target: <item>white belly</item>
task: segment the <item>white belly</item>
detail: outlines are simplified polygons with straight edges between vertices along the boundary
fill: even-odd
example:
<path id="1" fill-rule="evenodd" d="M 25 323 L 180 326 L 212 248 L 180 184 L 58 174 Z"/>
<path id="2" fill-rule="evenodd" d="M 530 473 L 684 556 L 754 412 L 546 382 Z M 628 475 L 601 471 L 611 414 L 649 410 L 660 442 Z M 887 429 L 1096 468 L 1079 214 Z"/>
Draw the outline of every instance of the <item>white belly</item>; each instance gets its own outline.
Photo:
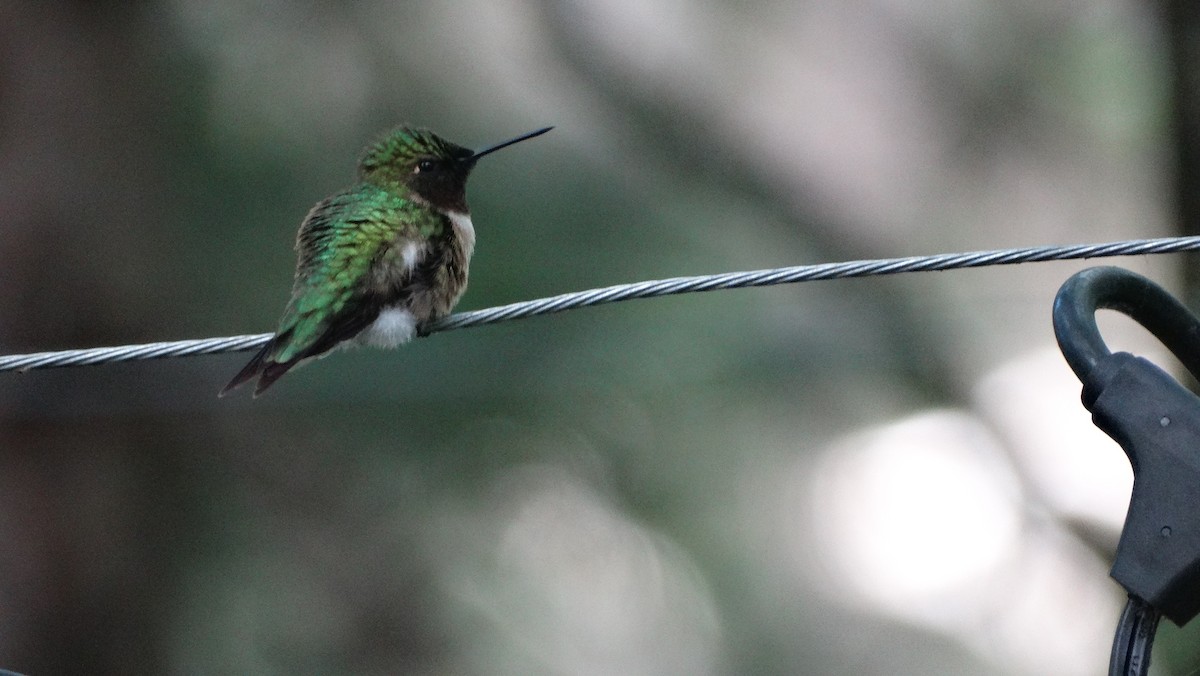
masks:
<path id="1" fill-rule="evenodd" d="M 401 308 L 384 308 L 374 322 L 361 332 L 357 337 L 357 341 L 362 344 L 376 347 L 387 348 L 395 347 L 411 340 L 415 333 L 417 323 L 415 317 L 409 310 Z"/>

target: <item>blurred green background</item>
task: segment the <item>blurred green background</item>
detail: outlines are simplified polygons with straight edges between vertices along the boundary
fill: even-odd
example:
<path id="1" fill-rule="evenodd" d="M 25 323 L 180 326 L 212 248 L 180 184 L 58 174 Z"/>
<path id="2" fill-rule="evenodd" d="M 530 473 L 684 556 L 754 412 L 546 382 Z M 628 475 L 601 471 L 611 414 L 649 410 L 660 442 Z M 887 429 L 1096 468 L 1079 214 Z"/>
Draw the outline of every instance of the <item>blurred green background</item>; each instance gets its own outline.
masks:
<path id="1" fill-rule="evenodd" d="M 1089 425 L 1074 378 L 1055 351 L 1048 313 L 1057 286 L 1086 263 L 1058 263 L 745 290 L 641 301 L 437 335 L 396 351 L 348 350 L 291 373 L 261 399 L 215 397 L 248 354 L 0 375 L 0 667 L 36 674 L 1094 674 L 1103 671 L 1123 592 L 1106 576 L 1128 496 L 1130 471 L 1121 451 Z M 1161 236 L 1192 230 L 1181 183 L 1192 160 L 1180 67 L 1186 18 L 1153 3 L 911 2 L 888 0 L 722 3 L 697 0 L 332 2 L 0 2 L 0 354 L 260 332 L 273 328 L 291 287 L 294 231 L 312 203 L 352 182 L 359 149 L 397 123 L 419 124 L 475 148 L 548 123 L 555 132 L 481 163 L 469 191 L 479 241 L 462 310 L 642 279 L 852 259 Z M 1163 626 L 1155 655 L 1157 674 L 1197 673 L 1200 629 Z M 1183 293 L 1186 255 L 1117 261 Z M 1117 318 L 1105 325 L 1121 348 L 1161 355 L 1143 332 Z"/>

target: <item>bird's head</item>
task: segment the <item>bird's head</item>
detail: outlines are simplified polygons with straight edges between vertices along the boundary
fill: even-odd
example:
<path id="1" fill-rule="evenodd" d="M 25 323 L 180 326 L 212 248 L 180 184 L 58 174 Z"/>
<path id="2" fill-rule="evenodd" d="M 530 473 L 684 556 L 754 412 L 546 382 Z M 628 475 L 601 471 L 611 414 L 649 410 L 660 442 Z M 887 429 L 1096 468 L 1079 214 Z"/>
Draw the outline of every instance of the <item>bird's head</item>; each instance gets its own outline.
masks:
<path id="1" fill-rule="evenodd" d="M 550 126 L 477 151 L 468 149 L 448 141 L 428 130 L 402 126 L 365 150 L 359 164 L 361 179 L 392 189 L 405 189 L 439 209 L 463 213 L 467 212 L 466 197 L 466 182 L 478 159 L 492 152 L 550 131 Z"/>

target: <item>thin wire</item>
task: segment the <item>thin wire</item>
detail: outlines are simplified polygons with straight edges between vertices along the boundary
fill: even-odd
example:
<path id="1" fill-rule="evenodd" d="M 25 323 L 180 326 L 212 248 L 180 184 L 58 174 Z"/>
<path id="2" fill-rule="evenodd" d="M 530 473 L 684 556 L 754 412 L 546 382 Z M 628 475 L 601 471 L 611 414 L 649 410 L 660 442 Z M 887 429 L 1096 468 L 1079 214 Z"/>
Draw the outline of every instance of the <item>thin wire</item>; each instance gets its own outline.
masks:
<path id="1" fill-rule="evenodd" d="M 1132 240 L 1086 245 L 1035 247 L 821 264 L 644 281 L 569 293 L 447 316 L 428 326 L 426 332 L 431 334 L 628 300 L 725 289 L 769 286 L 814 281 L 1052 261 L 1171 253 L 1200 250 L 1200 236 Z M 89 365 L 253 350 L 265 344 L 273 333 L 213 338 L 0 356 L 0 372 Z"/>

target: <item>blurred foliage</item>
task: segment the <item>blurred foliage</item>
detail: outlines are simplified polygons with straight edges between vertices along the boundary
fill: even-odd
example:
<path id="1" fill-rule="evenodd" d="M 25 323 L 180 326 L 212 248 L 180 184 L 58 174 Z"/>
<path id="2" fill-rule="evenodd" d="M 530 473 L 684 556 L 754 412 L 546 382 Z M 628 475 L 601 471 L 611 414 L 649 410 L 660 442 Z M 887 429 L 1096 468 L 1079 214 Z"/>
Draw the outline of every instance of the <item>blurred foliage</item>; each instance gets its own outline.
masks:
<path id="1" fill-rule="evenodd" d="M 1004 655 L 1000 633 L 973 639 L 839 600 L 812 533 L 809 490 L 824 448 L 853 432 L 934 407 L 971 407 L 977 381 L 1016 355 L 1052 345 L 1047 312 L 1057 284 L 1082 265 L 1053 264 L 1015 269 L 838 282 L 643 301 L 440 335 L 393 352 L 345 351 L 293 372 L 262 399 L 214 397 L 246 355 L 0 376 L 0 666 L 30 673 L 1052 673 Z M 290 287 L 295 229 L 313 202 L 351 182 L 358 150 L 395 123 L 417 123 L 474 147 L 547 123 L 557 131 L 479 166 L 469 189 L 479 240 L 463 310 L 633 280 L 854 258 L 1163 235 L 1172 232 L 1166 71 L 1160 26 L 1149 6 L 1127 4 L 767 2 L 738 6 L 707 2 L 271 2 L 159 0 L 139 3 L 17 2 L 0 5 L 0 345 L 4 353 L 264 331 L 273 326 Z M 1163 631 L 1162 664 L 1187 674 L 1200 660 L 1191 629 Z M 1140 271 L 1174 276 L 1179 258 L 1130 263 Z M 1102 569 L 1103 552 L 1088 555 L 1082 570 Z M 1035 490 L 1026 489 L 1029 513 L 1040 514 Z"/>

